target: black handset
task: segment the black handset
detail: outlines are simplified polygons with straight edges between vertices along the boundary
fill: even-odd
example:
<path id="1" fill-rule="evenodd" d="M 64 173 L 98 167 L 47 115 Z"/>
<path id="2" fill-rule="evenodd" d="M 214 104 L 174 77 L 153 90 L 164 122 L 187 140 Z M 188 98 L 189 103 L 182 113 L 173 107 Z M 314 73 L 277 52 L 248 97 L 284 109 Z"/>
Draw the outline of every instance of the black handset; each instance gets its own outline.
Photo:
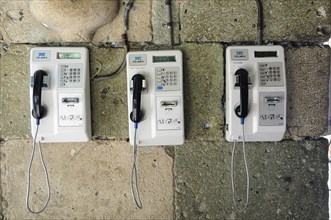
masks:
<path id="1" fill-rule="evenodd" d="M 235 108 L 235 114 L 240 118 L 244 119 L 248 114 L 248 93 L 249 75 L 246 69 L 238 69 L 235 74 L 238 78 L 238 83 L 237 81 L 236 86 L 239 85 L 240 89 L 240 105 Z"/>
<path id="2" fill-rule="evenodd" d="M 141 74 L 137 74 L 132 77 L 133 85 L 133 98 L 132 103 L 133 101 L 132 107 L 132 111 L 130 114 L 130 118 L 133 122 L 137 123 L 141 121 L 143 117 L 143 113 L 141 110 L 141 93 L 143 89 L 143 82 L 144 78 Z"/>
<path id="3" fill-rule="evenodd" d="M 33 106 L 32 115 L 32 116 L 37 119 L 39 120 L 45 116 L 46 114 L 46 109 L 45 107 L 41 105 L 42 89 L 44 76 L 48 76 L 46 72 L 42 70 L 39 70 L 34 73 L 33 97 L 32 95 Z"/>

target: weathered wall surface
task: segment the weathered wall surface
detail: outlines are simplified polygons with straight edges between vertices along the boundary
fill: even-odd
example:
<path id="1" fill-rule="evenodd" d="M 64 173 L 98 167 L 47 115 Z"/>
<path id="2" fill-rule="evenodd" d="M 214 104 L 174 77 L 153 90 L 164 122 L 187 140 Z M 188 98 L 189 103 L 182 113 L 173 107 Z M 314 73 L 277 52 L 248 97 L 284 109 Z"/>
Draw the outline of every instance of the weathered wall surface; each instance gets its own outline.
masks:
<path id="1" fill-rule="evenodd" d="M 187 143 L 183 146 L 176 149 L 175 157 L 176 179 L 175 215 L 177 219 L 306 219 L 327 219 L 328 213 L 327 205 L 328 189 L 325 183 L 328 179 L 326 150 L 327 140 L 321 141 L 293 141 L 274 143 L 251 143 L 246 145 L 248 164 L 250 176 L 250 204 L 244 213 L 237 212 L 234 208 L 231 190 L 230 167 L 232 144 L 224 142 L 201 142 Z M 246 200 L 246 180 L 241 146 L 238 146 L 235 156 L 236 200 L 242 209 Z"/>
<path id="2" fill-rule="evenodd" d="M 136 209 L 132 200 L 129 183 L 132 150 L 126 141 L 128 137 L 126 83 L 125 71 L 108 80 L 91 82 L 91 94 L 93 141 L 81 144 L 43 144 L 45 161 L 49 170 L 52 194 L 49 206 L 42 215 L 30 215 L 25 207 L 25 180 L 31 146 L 29 98 L 29 49 L 41 45 L 75 45 L 88 47 L 90 52 L 90 68 L 91 76 L 97 73 L 101 75 L 115 71 L 123 59 L 123 48 L 117 48 L 123 32 L 123 15 L 126 1 L 99 1 L 104 7 L 97 6 L 92 2 L 64 1 L 64 5 L 79 6 L 93 18 L 84 20 L 86 25 L 70 27 L 74 22 L 68 24 L 68 29 L 60 31 L 48 23 L 38 20 L 28 1 L 0 0 L 0 123 L 1 207 L 2 216 L 7 219 L 91 218 L 144 219 L 166 218 L 185 219 L 327 219 L 327 141 L 308 139 L 327 133 L 328 85 L 330 65 L 330 49 L 321 47 L 319 43 L 331 38 L 331 2 L 327 0 L 300 1 L 296 0 L 263 0 L 265 27 L 264 31 L 265 41 L 285 45 L 288 98 L 287 132 L 283 141 L 276 143 L 251 143 L 247 145 L 247 155 L 250 174 L 250 202 L 247 210 L 242 213 L 235 211 L 232 199 L 230 175 L 230 165 L 232 145 L 224 140 L 224 58 L 226 46 L 241 42 L 253 44 L 256 40 L 257 8 L 254 0 L 217 1 L 209 0 L 172 0 L 173 11 L 175 48 L 182 50 L 184 55 L 185 116 L 186 144 L 172 148 L 155 147 L 138 149 L 139 182 L 144 209 Z M 131 12 L 128 35 L 133 50 L 150 49 L 169 49 L 164 0 L 137 0 Z M 44 180 L 37 155 L 34 167 L 33 184 L 41 187 L 33 188 L 32 199 L 39 201 L 45 198 Z M 236 157 L 238 197 L 244 201 L 245 177 L 242 167 L 242 150 L 238 145 Z M 107 11 L 94 20 L 92 11 L 97 15 L 97 10 Z M 61 3 L 54 10 L 61 10 Z M 88 29 L 90 23 L 96 27 Z M 39 7 L 38 1 L 31 1 Z"/>
<path id="3" fill-rule="evenodd" d="M 2 199 L 3 214 L 6 218 L 13 219 L 35 218 L 40 219 L 61 219 L 66 218 L 89 219 L 108 219 L 113 217 L 119 219 L 155 219 L 159 218 L 168 219 L 172 217 L 173 206 L 172 201 L 173 197 L 172 160 L 161 147 L 139 150 L 138 168 L 140 181 L 140 191 L 144 207 L 142 210 L 136 208 L 132 201 L 129 182 L 129 176 L 131 169 L 131 146 L 125 142 L 101 142 L 95 141 L 88 143 L 48 144 L 43 145 L 44 158 L 48 169 L 51 187 L 51 198 L 48 209 L 40 215 L 29 214 L 25 208 L 26 178 L 27 165 L 30 155 L 32 140 L 13 140 L 4 143 L 1 150 L 1 169 Z M 47 194 L 43 170 L 39 161 L 39 152 L 37 152 L 32 169 L 31 182 L 31 207 L 36 210 L 43 206 Z"/>

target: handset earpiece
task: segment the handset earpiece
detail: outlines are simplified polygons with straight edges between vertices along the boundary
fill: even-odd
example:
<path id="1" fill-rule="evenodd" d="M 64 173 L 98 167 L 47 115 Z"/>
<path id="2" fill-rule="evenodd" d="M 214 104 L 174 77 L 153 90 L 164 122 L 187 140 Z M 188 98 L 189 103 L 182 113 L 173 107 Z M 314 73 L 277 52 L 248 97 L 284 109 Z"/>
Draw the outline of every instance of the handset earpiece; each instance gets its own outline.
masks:
<path id="1" fill-rule="evenodd" d="M 41 105 L 42 92 L 43 82 L 44 76 L 48 76 L 46 72 L 42 70 L 39 70 L 34 73 L 33 97 L 32 95 L 32 98 L 33 106 L 32 115 L 35 119 L 39 120 L 44 117 L 46 116 L 46 109 L 45 107 Z"/>
<path id="2" fill-rule="evenodd" d="M 143 113 L 141 110 L 141 95 L 143 88 L 144 90 L 143 82 L 145 79 L 141 74 L 137 74 L 132 77 L 132 86 L 133 94 L 132 107 L 132 111 L 130 114 L 130 119 L 135 123 L 139 123 L 143 118 Z"/>
<path id="3" fill-rule="evenodd" d="M 235 107 L 235 114 L 240 118 L 244 119 L 248 114 L 248 100 L 249 96 L 248 93 L 249 75 L 246 69 L 238 69 L 235 74 L 238 78 L 238 82 L 235 84 L 240 86 L 240 105 Z"/>

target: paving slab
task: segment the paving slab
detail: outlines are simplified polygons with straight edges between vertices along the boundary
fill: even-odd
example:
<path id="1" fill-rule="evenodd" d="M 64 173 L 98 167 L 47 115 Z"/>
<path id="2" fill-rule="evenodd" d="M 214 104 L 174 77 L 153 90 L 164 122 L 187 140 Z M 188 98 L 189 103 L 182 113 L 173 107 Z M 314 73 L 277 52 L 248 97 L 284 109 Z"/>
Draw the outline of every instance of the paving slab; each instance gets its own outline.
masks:
<path id="1" fill-rule="evenodd" d="M 53 144 L 43 144 L 42 146 L 45 162 L 48 170 L 51 190 L 51 198 L 48 206 L 42 214 L 38 215 L 29 214 L 25 206 L 27 168 L 30 157 L 32 140 L 12 140 L 7 142 L 0 148 L 1 154 L 1 173 L 2 205 L 4 219 L 116 219 L 171 219 L 173 215 L 173 175 L 172 171 L 173 159 L 165 153 L 164 148 L 139 148 L 137 164 L 140 194 L 144 209 L 137 209 L 132 198 L 129 182 L 132 158 L 132 149 L 127 142 L 100 142 Z M 45 202 L 46 194 L 43 170 L 40 163 L 39 153 L 37 149 L 32 169 L 31 180 L 31 205 L 33 209 L 37 209 Z"/>
<path id="2" fill-rule="evenodd" d="M 328 144 L 326 140 L 317 140 L 315 141 L 292 141 L 253 143 L 246 144 L 248 166 L 250 177 L 250 193 L 249 204 L 246 210 L 242 213 L 235 210 L 232 197 L 230 170 L 232 143 L 222 142 L 188 142 L 184 145 L 175 148 L 174 172 L 175 176 L 175 219 L 182 219 L 310 219 L 328 219 L 328 189 L 327 185 L 328 175 Z M 246 176 L 243 161 L 242 143 L 237 143 L 235 158 L 235 174 L 236 200 L 241 209 L 246 199 Z"/>

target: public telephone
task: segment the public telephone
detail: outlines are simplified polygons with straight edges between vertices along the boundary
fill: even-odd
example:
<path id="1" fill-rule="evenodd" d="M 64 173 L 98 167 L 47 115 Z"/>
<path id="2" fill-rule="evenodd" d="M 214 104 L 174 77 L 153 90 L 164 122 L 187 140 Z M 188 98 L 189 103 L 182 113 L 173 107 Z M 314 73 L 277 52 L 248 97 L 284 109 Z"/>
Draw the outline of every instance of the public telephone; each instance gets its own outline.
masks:
<path id="1" fill-rule="evenodd" d="M 287 101 L 284 50 L 281 46 L 231 46 L 226 49 L 226 140 L 231 142 L 236 141 L 243 141 L 243 137 L 246 141 L 279 141 L 283 138 L 286 128 L 286 99 Z M 243 131 L 240 126 L 245 122 L 245 138 L 243 135 Z"/>
<path id="2" fill-rule="evenodd" d="M 128 106 L 129 134 L 130 143 L 133 147 L 133 160 L 130 181 L 132 195 L 137 207 L 141 209 L 142 205 L 139 194 L 138 185 L 138 177 L 136 163 L 138 146 L 171 145 L 180 145 L 184 143 L 184 123 L 183 100 L 183 77 L 182 52 L 178 50 L 172 50 L 170 51 L 151 51 L 129 52 L 126 57 L 127 69 L 127 84 Z"/>
<path id="3" fill-rule="evenodd" d="M 127 55 L 127 87 L 128 101 L 129 135 L 131 145 L 134 145 L 134 137 L 135 123 L 139 128 L 136 135 L 136 142 L 138 146 L 169 145 L 181 145 L 184 141 L 183 83 L 182 51 L 177 50 L 169 51 L 149 51 L 129 52 Z"/>
<path id="4" fill-rule="evenodd" d="M 64 47 L 47 47 L 43 48 L 33 48 L 30 52 L 30 96 L 31 118 L 31 130 L 33 138 L 32 147 L 32 151 L 27 173 L 27 183 L 26 206 L 29 211 L 34 214 L 39 214 L 44 211 L 48 204 L 50 199 L 50 186 L 47 169 L 42 154 L 41 142 L 84 142 L 91 140 L 90 96 L 89 77 L 89 64 L 88 51 L 86 48 Z M 35 152 L 35 148 L 37 141 L 39 146 L 40 159 L 45 173 L 45 180 L 47 187 L 47 198 L 41 209 L 33 210 L 30 206 L 30 186 L 31 170 Z"/>
<path id="5" fill-rule="evenodd" d="M 30 76 L 31 80 L 30 91 L 30 103 L 32 115 L 31 118 L 31 126 L 32 136 L 36 131 L 36 120 L 40 122 L 37 141 L 46 142 L 84 142 L 91 139 L 90 97 L 89 78 L 89 62 L 88 51 L 86 48 L 68 47 L 45 47 L 43 48 L 35 48 L 31 49 L 30 60 Z"/>
<path id="6" fill-rule="evenodd" d="M 233 201 L 236 209 L 241 212 L 247 208 L 249 201 L 250 183 L 245 144 L 246 141 L 279 141 L 283 138 L 286 128 L 286 99 L 287 101 L 284 50 L 281 46 L 231 46 L 226 49 L 226 101 L 225 105 L 226 109 L 226 140 L 230 142 L 234 142 L 233 147 L 231 161 L 231 182 Z M 239 208 L 238 201 L 243 201 L 245 200 L 235 198 L 236 191 L 234 178 L 236 142 L 242 142 L 243 157 L 246 173 L 246 200 L 242 208 Z"/>

